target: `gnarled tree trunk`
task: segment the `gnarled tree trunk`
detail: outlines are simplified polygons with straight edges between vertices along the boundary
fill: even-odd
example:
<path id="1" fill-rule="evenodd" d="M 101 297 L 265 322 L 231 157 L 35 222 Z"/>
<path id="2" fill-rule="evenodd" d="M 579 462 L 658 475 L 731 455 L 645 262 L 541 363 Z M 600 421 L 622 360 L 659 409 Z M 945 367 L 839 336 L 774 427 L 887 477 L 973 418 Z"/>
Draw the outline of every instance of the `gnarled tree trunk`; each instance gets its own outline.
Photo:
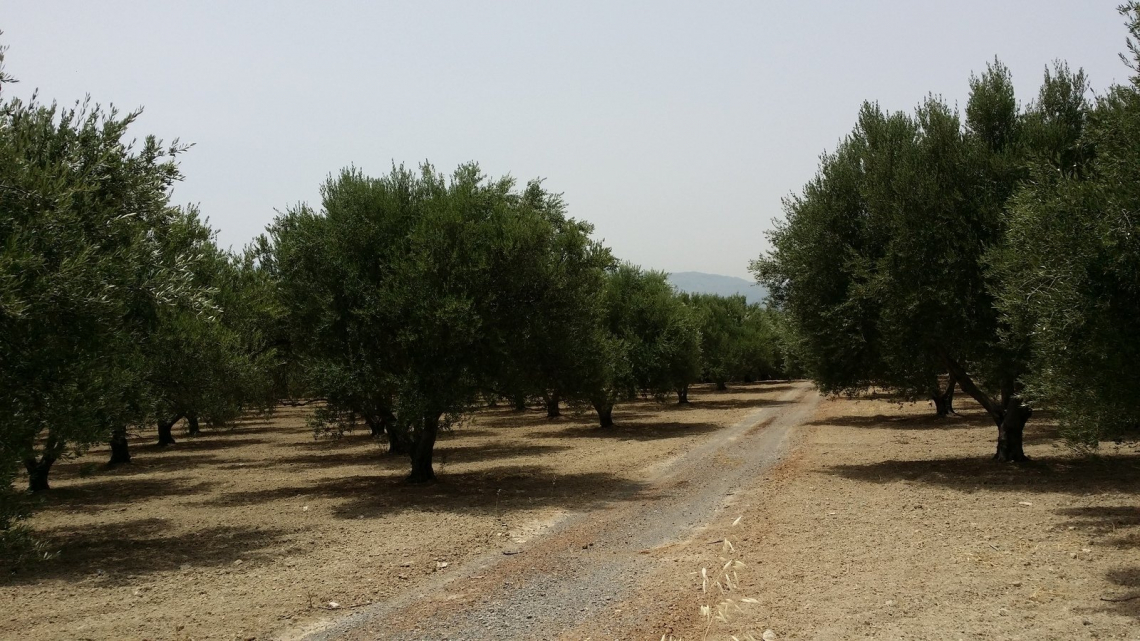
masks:
<path id="1" fill-rule="evenodd" d="M 158 423 L 158 433 L 159 435 L 158 446 L 164 446 L 177 443 L 176 442 L 172 434 L 172 428 L 183 416 L 178 415 L 168 421 L 162 420 L 160 419 Z"/>
<path id="2" fill-rule="evenodd" d="M 513 407 L 515 411 L 525 411 L 527 408 L 527 399 L 525 395 L 515 395 L 513 398 Z"/>
<path id="3" fill-rule="evenodd" d="M 378 438 L 384 435 L 385 431 L 380 421 L 375 417 L 371 415 L 365 414 L 364 419 L 370 430 L 370 436 L 373 438 Z"/>
<path id="4" fill-rule="evenodd" d="M 544 397 L 547 411 L 547 418 L 556 418 L 561 416 L 559 407 L 560 397 L 558 390 L 554 390 Z"/>
<path id="5" fill-rule="evenodd" d="M 126 428 L 115 429 L 112 434 L 109 443 L 111 450 L 111 455 L 107 465 L 111 467 L 121 464 L 130 463 L 131 459 Z"/>
<path id="6" fill-rule="evenodd" d="M 980 403 L 991 416 L 998 428 L 997 446 L 994 458 L 1000 461 L 1020 462 L 1029 460 L 1023 449 L 1023 434 L 1025 425 L 1032 414 L 1032 409 L 1023 403 L 1012 381 L 1003 385 L 1000 403 L 978 388 L 961 365 L 947 356 L 946 361 L 951 374 L 963 390 Z"/>
<path id="7" fill-rule="evenodd" d="M 726 391 L 727 389 L 726 382 L 723 380 L 716 380 L 716 391 Z"/>
<path id="8" fill-rule="evenodd" d="M 956 378 L 952 372 L 948 377 L 948 385 L 945 391 L 941 390 L 936 381 L 932 391 L 932 399 L 935 405 L 937 416 L 944 417 L 950 414 L 955 413 L 953 407 L 953 398 L 956 385 Z"/>
<path id="9" fill-rule="evenodd" d="M 187 432 L 189 436 L 197 436 L 201 434 L 199 420 L 197 414 L 190 414 L 187 416 L 188 426 L 188 430 Z"/>
<path id="10" fill-rule="evenodd" d="M 678 404 L 689 404 L 688 395 L 689 387 L 687 385 L 677 388 Z"/>
<path id="11" fill-rule="evenodd" d="M 50 489 L 48 481 L 50 469 L 57 457 L 45 453 L 38 459 L 31 457 L 27 458 L 24 462 L 28 475 L 29 482 L 28 487 L 28 492 L 38 492 Z"/>
<path id="12" fill-rule="evenodd" d="M 612 417 L 612 413 L 613 407 L 612 403 L 604 402 L 594 402 L 593 404 L 599 418 L 599 423 L 601 428 L 612 428 L 614 424 Z"/>
<path id="13" fill-rule="evenodd" d="M 404 430 L 398 425 L 395 416 L 390 412 L 386 412 L 382 420 L 382 424 L 387 434 L 389 445 L 388 455 L 405 455 L 409 453 L 411 448 L 411 440 Z"/>
<path id="14" fill-rule="evenodd" d="M 411 483 L 427 483 L 435 480 L 432 462 L 434 445 L 436 440 L 441 413 L 424 415 L 420 428 L 415 432 L 410 454 L 412 470 L 407 480 Z"/>
<path id="15" fill-rule="evenodd" d="M 1025 425 L 1032 414 L 1032 409 L 1025 405 L 1016 397 L 1011 397 L 1005 411 L 1003 419 L 999 425 L 997 446 L 994 458 L 1000 461 L 1020 462 L 1028 460 L 1023 448 L 1023 434 Z"/>

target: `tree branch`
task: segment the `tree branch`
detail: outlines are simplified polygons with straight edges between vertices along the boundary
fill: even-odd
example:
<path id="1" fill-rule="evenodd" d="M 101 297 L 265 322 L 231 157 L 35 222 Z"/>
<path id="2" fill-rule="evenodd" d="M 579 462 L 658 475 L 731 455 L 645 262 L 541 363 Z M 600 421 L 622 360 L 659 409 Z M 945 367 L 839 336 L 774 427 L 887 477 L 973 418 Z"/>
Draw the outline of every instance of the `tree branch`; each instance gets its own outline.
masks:
<path id="1" fill-rule="evenodd" d="M 998 403 L 991 397 L 979 388 L 961 365 L 943 352 L 942 356 L 952 378 L 956 380 L 959 386 L 987 410 L 997 425 L 1001 426 L 1004 416 L 1004 412 Z"/>

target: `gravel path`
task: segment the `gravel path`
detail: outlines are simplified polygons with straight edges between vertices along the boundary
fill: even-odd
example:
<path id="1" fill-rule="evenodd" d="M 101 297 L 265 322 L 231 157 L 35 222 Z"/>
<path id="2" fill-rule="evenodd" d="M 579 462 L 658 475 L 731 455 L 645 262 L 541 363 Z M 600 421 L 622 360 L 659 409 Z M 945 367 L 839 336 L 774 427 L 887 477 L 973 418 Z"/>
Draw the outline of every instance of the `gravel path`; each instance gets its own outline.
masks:
<path id="1" fill-rule="evenodd" d="M 651 569 L 650 549 L 690 538 L 730 502 L 737 487 L 754 480 L 785 453 L 789 431 L 809 417 L 820 399 L 808 383 L 798 383 L 771 404 L 764 406 L 731 427 L 712 433 L 703 443 L 651 472 L 643 490 L 615 498 L 603 509 L 566 516 L 539 535 L 516 547 L 493 551 L 426 582 L 401 597 L 363 608 L 339 620 L 322 622 L 291 637 L 315 641 L 330 639 L 549 639 L 581 635 L 586 631 L 605 638 L 619 638 L 638 623 L 638 612 L 622 612 L 616 607 Z"/>

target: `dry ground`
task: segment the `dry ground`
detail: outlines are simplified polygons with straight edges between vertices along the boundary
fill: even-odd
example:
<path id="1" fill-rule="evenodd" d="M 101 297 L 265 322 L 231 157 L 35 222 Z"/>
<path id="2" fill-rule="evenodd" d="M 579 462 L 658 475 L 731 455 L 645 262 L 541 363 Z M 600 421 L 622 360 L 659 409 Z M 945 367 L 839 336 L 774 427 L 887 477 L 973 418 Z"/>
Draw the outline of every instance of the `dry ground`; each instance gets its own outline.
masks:
<path id="1" fill-rule="evenodd" d="M 388 458 L 362 433 L 337 441 L 313 441 L 299 409 L 228 432 L 184 439 L 165 452 L 136 442 L 136 464 L 80 478 L 83 464 L 103 461 L 105 451 L 59 468 L 47 504 L 31 523 L 61 551 L 60 558 L 0 581 L 0 637 L 37 639 L 124 638 L 261 638 L 303 630 L 318 619 L 338 616 L 356 605 L 401 597 L 423 611 L 451 572 L 473 572 L 489 552 L 549 543 L 578 530 L 544 529 L 567 513 L 652 510 L 653 479 L 686 452 L 721 438 L 720 431 L 788 393 L 788 385 L 775 383 L 720 394 L 696 389 L 693 408 L 640 403 L 623 406 L 615 416 L 624 427 L 609 434 L 592 429 L 592 416 L 547 421 L 540 412 L 486 411 L 439 442 L 439 485 L 412 488 L 401 483 L 407 462 Z M 928 404 L 906 405 L 874 399 L 826 399 L 805 425 L 791 432 L 797 447 L 784 461 L 734 492 L 709 525 L 680 540 L 643 551 L 643 570 L 566 638 L 579 638 L 620 625 L 630 639 L 726 639 L 773 630 L 779 639 L 1140 639 L 1140 447 L 1107 444 L 1096 457 L 1081 457 L 1056 444 L 1047 414 L 1035 417 L 1027 435 L 1029 465 L 1000 465 L 989 460 L 995 430 L 974 403 L 959 398 L 961 416 L 935 420 Z M 700 592 L 699 570 L 721 568 L 721 556 L 744 561 L 732 598 L 753 598 L 710 625 L 699 616 L 699 606 L 722 598 Z M 556 557 L 502 556 L 502 567 Z M 534 581 L 561 568 L 540 567 Z M 586 570 L 591 553 L 573 571 Z"/>
<path id="2" fill-rule="evenodd" d="M 56 559 L 0 579 L 0 638 L 26 639 L 258 639 L 333 613 L 322 609 L 335 601 L 340 611 L 407 592 L 432 573 L 445 572 L 486 551 L 518 545 L 564 513 L 582 511 L 635 494 L 643 478 L 658 466 L 755 410 L 780 386 L 758 384 L 720 393 L 695 388 L 690 407 L 642 402 L 621 405 L 614 413 L 620 428 L 609 433 L 594 429 L 593 413 L 548 421 L 540 411 L 485 410 L 441 439 L 437 446 L 438 485 L 411 487 L 403 483 L 408 461 L 388 456 L 363 432 L 335 441 L 315 441 L 304 422 L 307 409 L 284 409 L 267 421 L 251 421 L 233 430 L 184 439 L 164 450 L 151 445 L 152 435 L 132 443 L 135 462 L 116 470 L 101 469 L 108 452 L 98 449 L 79 460 L 57 465 L 45 503 L 29 524 L 60 552 Z"/>
<path id="3" fill-rule="evenodd" d="M 663 633 L 679 639 L 744 637 L 771 629 L 779 639 L 1140 639 L 1140 509 L 1137 505 L 1140 451 L 1136 444 L 1103 445 L 1097 457 L 1082 457 L 1057 444 L 1046 414 L 1035 416 L 1027 433 L 1027 452 L 1034 460 L 1026 465 L 997 464 L 988 459 L 996 430 L 974 402 L 959 398 L 961 416 L 937 420 L 929 404 L 903 405 L 884 399 L 828 399 L 821 405 L 813 422 L 799 433 L 799 448 L 708 529 L 681 546 L 657 552 L 661 566 L 622 607 L 643 610 L 646 623 L 629 637 L 659 639 Z M 721 597 L 701 594 L 699 578 L 685 573 L 722 567 L 721 556 L 740 559 L 748 566 L 737 571 L 742 585 L 727 598 L 754 598 L 759 602 L 733 606 L 727 622 L 706 623 L 698 614 L 701 603 L 716 604 Z M 711 541 L 728 537 L 737 554 L 727 554 Z"/>

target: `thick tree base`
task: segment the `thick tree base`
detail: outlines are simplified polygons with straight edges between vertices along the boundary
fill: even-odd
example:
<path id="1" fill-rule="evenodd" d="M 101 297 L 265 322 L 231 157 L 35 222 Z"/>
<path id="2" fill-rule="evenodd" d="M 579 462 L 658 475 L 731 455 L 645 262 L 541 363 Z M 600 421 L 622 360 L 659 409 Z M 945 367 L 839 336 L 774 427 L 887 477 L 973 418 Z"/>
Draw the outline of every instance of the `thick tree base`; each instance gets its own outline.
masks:
<path id="1" fill-rule="evenodd" d="M 436 482 L 436 478 L 433 471 L 429 470 L 425 473 L 421 472 L 414 472 L 406 478 L 406 482 L 410 484 L 428 484 Z"/>
<path id="2" fill-rule="evenodd" d="M 599 427 L 603 429 L 611 429 L 615 426 L 612 416 L 612 409 L 606 409 L 608 410 L 598 412 L 599 420 Z"/>
<path id="3" fill-rule="evenodd" d="M 159 437 L 157 445 L 163 447 L 177 443 L 172 434 L 173 426 L 182 417 L 178 417 L 168 422 L 166 421 L 160 421 L 158 424 L 158 433 Z"/>
<path id="4" fill-rule="evenodd" d="M 434 482 L 436 479 L 433 468 L 433 451 L 438 431 L 441 414 L 429 414 L 424 416 L 420 429 L 411 440 L 411 473 L 406 480 L 409 484 L 421 484 Z"/>
<path id="5" fill-rule="evenodd" d="M 716 388 L 715 386 L 716 391 L 727 391 L 727 386 L 725 382 L 718 381 L 717 383 L 716 381 Z"/>
<path id="6" fill-rule="evenodd" d="M 408 443 L 402 439 L 398 438 L 394 439 L 389 435 L 389 447 L 387 453 L 390 456 L 407 456 L 410 452 L 410 447 Z"/>
<path id="7" fill-rule="evenodd" d="M 1019 463 L 1032 461 L 1024 452 L 1017 453 L 1013 452 L 1004 453 L 1000 451 L 994 455 L 993 459 L 998 462 Z"/>
<path id="8" fill-rule="evenodd" d="M 111 439 L 109 443 L 111 448 L 111 456 L 106 466 L 113 467 L 123 464 L 127 464 L 131 462 L 131 455 L 129 451 L 129 446 L 125 432 L 120 434 L 116 433 Z"/>
<path id="9" fill-rule="evenodd" d="M 1023 450 L 1024 428 L 1033 411 L 1015 400 L 1010 405 L 1006 411 L 999 429 L 997 446 L 994 459 L 1003 462 L 1024 462 L 1030 460 Z"/>
<path id="10" fill-rule="evenodd" d="M 50 489 L 48 481 L 49 477 L 49 473 L 55 459 L 48 456 L 43 456 L 39 460 L 33 459 L 27 459 L 25 462 L 25 467 L 28 473 L 28 491 L 33 493 L 45 491 Z"/>
<path id="11" fill-rule="evenodd" d="M 199 436 L 201 433 L 199 422 L 197 416 L 191 416 L 187 418 L 188 424 L 188 428 L 187 432 L 188 436 Z"/>

